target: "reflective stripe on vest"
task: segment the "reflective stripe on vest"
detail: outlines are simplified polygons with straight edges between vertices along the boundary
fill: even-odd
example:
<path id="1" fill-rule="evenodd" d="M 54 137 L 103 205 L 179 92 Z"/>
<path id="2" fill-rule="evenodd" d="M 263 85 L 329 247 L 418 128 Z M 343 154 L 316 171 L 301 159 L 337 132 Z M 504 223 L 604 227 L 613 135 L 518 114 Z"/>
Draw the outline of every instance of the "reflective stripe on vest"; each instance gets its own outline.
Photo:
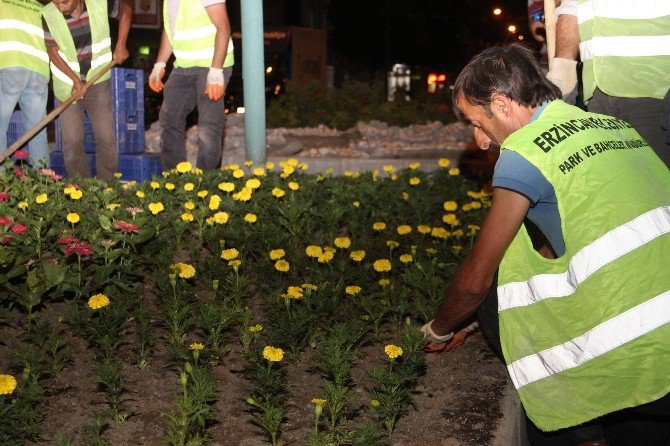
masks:
<path id="1" fill-rule="evenodd" d="M 0 0 L 0 69 L 12 67 L 21 67 L 35 72 L 49 79 L 48 57 L 45 46 L 40 11 L 43 7 L 36 2 L 29 0 L 17 0 L 10 2 L 6 0 Z"/>
<path id="2" fill-rule="evenodd" d="M 109 27 L 107 4 L 107 0 L 85 0 L 90 23 L 92 46 L 91 44 L 92 54 L 91 66 L 86 76 L 87 80 L 91 78 L 112 60 L 111 41 Z M 49 31 L 58 45 L 58 53 L 61 57 L 76 74 L 80 76 L 80 68 L 73 40 L 64 17 L 54 4 L 50 3 L 43 10 L 43 16 L 49 27 Z M 61 101 L 65 100 L 71 95 L 73 81 L 53 64 L 50 64 L 54 78 L 54 94 Z M 96 83 L 108 80 L 111 76 L 109 72 L 99 79 Z"/>
<path id="3" fill-rule="evenodd" d="M 580 55 L 584 65 L 583 71 L 584 95 L 586 100 L 591 98 L 596 88 L 611 96 L 624 97 L 646 97 L 663 98 L 670 87 L 670 1 L 652 0 L 616 1 L 580 0 L 577 17 L 579 25 L 580 43 Z"/>
<path id="4" fill-rule="evenodd" d="M 510 135 L 503 143 L 503 150 L 513 150 L 537 167 L 552 185 L 556 193 L 566 251 L 559 259 L 545 259 L 536 252 L 526 229 L 523 225 L 507 250 L 500 266 L 498 287 L 500 336 L 509 373 L 530 418 L 543 430 L 550 431 L 577 425 L 614 411 L 650 402 L 670 393 L 670 277 L 667 270 L 667 254 L 670 250 L 670 172 L 641 137 L 626 122 L 613 118 L 584 112 L 561 101 L 552 101 L 536 120 Z"/>

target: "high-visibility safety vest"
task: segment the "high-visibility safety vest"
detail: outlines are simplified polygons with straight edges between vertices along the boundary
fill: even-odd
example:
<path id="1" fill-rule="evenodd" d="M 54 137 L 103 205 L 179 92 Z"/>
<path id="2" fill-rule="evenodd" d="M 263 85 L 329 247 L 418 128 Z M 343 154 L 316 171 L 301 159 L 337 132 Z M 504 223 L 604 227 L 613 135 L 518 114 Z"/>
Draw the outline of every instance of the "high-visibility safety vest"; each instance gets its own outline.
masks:
<path id="1" fill-rule="evenodd" d="M 211 67 L 214 54 L 215 38 L 216 30 L 200 0 L 181 0 L 176 19 L 176 23 L 170 23 L 168 12 L 168 1 L 165 0 L 163 8 L 164 16 L 164 26 L 165 32 L 173 49 L 173 53 L 175 57 L 174 67 L 180 68 L 201 67 Z M 222 67 L 229 67 L 234 65 L 234 49 L 231 37 L 228 42 L 227 53 Z"/>
<path id="2" fill-rule="evenodd" d="M 607 1 L 599 0 L 579 0 L 577 19 L 579 24 L 580 46 L 580 53 L 583 65 L 584 100 L 588 101 L 593 95 L 596 88 L 611 96 L 624 97 L 649 97 L 662 99 L 670 88 L 670 0 Z"/>
<path id="3" fill-rule="evenodd" d="M 49 59 L 46 51 L 40 13 L 43 7 L 36 0 L 0 0 L 0 69 L 12 67 L 21 67 L 35 72 L 49 79 Z"/>
<path id="4" fill-rule="evenodd" d="M 510 135 L 503 143 L 503 149 L 516 151 L 539 169 L 556 190 L 566 253 L 558 259 L 546 259 L 534 250 L 526 228 L 522 226 L 505 254 L 500 266 L 498 286 L 500 336 L 508 371 L 530 418 L 541 430 L 551 431 L 577 425 L 614 411 L 657 400 L 670 392 L 670 276 L 667 269 L 670 250 L 670 172 L 643 139 L 624 121 L 607 116 L 588 113 L 555 99 L 536 120 Z"/>
<path id="5" fill-rule="evenodd" d="M 92 40 L 92 55 L 91 66 L 86 76 L 87 81 L 112 61 L 111 40 L 110 36 L 107 4 L 107 0 L 85 0 L 86 9 L 88 13 Z M 80 68 L 73 39 L 64 17 L 53 2 L 45 6 L 42 13 L 51 34 L 58 45 L 58 53 L 61 57 L 77 75 L 80 75 Z M 72 93 L 73 81 L 51 62 L 51 69 L 54 77 L 53 82 L 54 93 L 59 101 L 65 101 Z M 109 79 L 111 75 L 108 71 L 96 83 L 102 82 Z"/>

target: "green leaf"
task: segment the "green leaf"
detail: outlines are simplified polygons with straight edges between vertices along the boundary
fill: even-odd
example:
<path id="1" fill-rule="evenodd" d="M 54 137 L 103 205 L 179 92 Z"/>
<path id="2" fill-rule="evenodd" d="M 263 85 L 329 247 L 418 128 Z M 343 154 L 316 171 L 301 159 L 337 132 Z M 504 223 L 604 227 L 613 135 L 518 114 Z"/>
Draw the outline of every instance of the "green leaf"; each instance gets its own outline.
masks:
<path id="1" fill-rule="evenodd" d="M 105 215 L 100 213 L 99 218 L 99 222 L 102 229 L 106 231 L 111 230 L 112 226 L 112 223 L 110 219 Z"/>
<path id="2" fill-rule="evenodd" d="M 45 263 L 42 265 L 44 273 L 44 277 L 46 281 L 49 288 L 58 285 L 64 281 L 68 268 L 67 266 L 55 265 L 49 263 Z"/>

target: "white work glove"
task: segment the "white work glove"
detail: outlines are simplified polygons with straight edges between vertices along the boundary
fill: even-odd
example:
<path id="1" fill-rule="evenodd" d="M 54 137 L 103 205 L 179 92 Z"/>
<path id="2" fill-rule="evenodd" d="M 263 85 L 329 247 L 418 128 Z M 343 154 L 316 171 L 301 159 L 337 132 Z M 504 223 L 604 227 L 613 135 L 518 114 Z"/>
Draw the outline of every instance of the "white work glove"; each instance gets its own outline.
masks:
<path id="1" fill-rule="evenodd" d="M 162 79 L 164 75 L 165 71 L 166 63 L 164 62 L 156 62 L 149 77 L 149 85 L 151 89 L 155 92 L 160 92 L 163 88 L 163 84 Z"/>
<path id="2" fill-rule="evenodd" d="M 454 332 L 441 336 L 436 334 L 432 329 L 432 324 L 434 320 L 432 320 L 422 326 L 421 330 L 425 335 L 427 340 L 431 342 L 438 343 L 446 343 L 452 339 L 454 335 Z"/>
<path id="3" fill-rule="evenodd" d="M 218 101 L 223 95 L 225 91 L 223 71 L 223 68 L 218 68 L 210 67 L 207 77 L 207 82 L 205 90 L 205 94 L 213 101 Z"/>
<path id="4" fill-rule="evenodd" d="M 552 62 L 551 68 L 547 76 L 548 79 L 557 86 L 558 86 L 562 93 L 564 102 L 574 104 L 577 93 L 577 61 L 561 58 L 555 58 Z"/>

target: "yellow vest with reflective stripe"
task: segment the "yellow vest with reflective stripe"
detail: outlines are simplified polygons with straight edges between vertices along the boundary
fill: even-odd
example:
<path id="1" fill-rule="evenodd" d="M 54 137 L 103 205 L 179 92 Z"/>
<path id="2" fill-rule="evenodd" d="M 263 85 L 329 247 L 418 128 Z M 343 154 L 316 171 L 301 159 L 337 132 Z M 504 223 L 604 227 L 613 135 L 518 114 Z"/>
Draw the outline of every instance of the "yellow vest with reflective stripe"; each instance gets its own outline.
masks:
<path id="1" fill-rule="evenodd" d="M 172 47 L 175 58 L 174 66 L 179 68 L 202 67 L 211 67 L 214 51 L 216 30 L 200 0 L 181 0 L 179 6 L 175 24 L 170 23 L 167 8 L 168 0 L 164 0 L 164 26 L 166 34 Z M 229 67 L 234 65 L 234 49 L 231 37 L 228 43 L 226 58 L 224 60 L 223 67 Z"/>
<path id="2" fill-rule="evenodd" d="M 535 252 L 525 227 L 521 228 L 506 252 L 500 267 L 498 288 L 500 335 L 508 371 L 529 416 L 540 429 L 550 431 L 577 425 L 614 411 L 656 400 L 670 392 L 670 278 L 668 271 L 670 247 L 670 172 L 636 131 L 623 121 L 607 116 L 588 113 L 557 100 L 549 104 L 536 120 L 510 135 L 503 143 L 503 149 L 517 152 L 539 169 L 555 189 L 566 248 L 565 254 L 557 259 L 547 259 Z"/>
<path id="3" fill-rule="evenodd" d="M 34 0 L 0 0 L 0 69 L 12 67 L 21 67 L 35 72 L 49 79 L 49 59 L 46 51 L 40 13 L 43 6 Z"/>
<path id="4" fill-rule="evenodd" d="M 91 67 L 86 76 L 87 80 L 91 79 L 99 71 L 112 61 L 112 55 L 107 4 L 107 0 L 85 0 L 91 30 L 92 46 L 92 54 Z M 63 15 L 53 2 L 43 8 L 42 14 L 49 28 L 50 33 L 58 45 L 61 58 L 65 61 L 76 74 L 80 76 L 80 69 L 73 39 Z M 51 68 L 53 75 L 53 83 L 54 93 L 60 102 L 68 99 L 72 91 L 73 82 L 66 74 L 62 72 L 52 63 Z M 103 82 L 111 77 L 109 71 L 95 83 Z"/>
<path id="5" fill-rule="evenodd" d="M 580 54 L 583 64 L 584 100 L 588 101 L 593 95 L 596 88 L 611 96 L 632 98 L 641 97 L 663 98 L 670 88 L 670 0 L 621 0 L 617 1 L 587 0 L 579 0 L 577 19 L 579 24 L 580 44 Z"/>

